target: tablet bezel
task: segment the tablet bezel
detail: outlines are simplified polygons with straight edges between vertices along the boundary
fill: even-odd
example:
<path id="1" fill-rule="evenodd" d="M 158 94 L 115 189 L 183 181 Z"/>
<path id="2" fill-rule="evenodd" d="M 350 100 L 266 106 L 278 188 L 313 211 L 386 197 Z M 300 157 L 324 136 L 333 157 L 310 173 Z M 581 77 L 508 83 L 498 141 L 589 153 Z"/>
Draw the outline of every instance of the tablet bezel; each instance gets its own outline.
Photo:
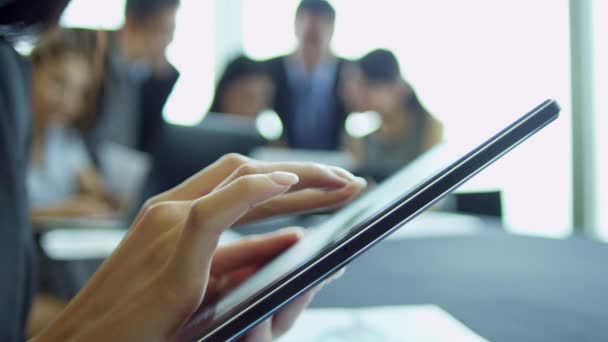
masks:
<path id="1" fill-rule="evenodd" d="M 434 175 L 413 190 L 409 189 L 389 205 L 361 223 L 338 242 L 329 246 L 319 253 L 309 262 L 293 270 L 243 302 L 218 319 L 211 327 L 199 332 L 195 331 L 197 326 L 190 327 L 180 335 L 184 339 L 200 341 L 215 340 L 229 341 L 237 339 L 253 327 L 269 317 L 294 299 L 312 288 L 345 266 L 358 256 L 410 221 L 462 184 L 557 118 L 560 110 L 559 105 L 553 100 L 546 101 L 470 152 Z"/>

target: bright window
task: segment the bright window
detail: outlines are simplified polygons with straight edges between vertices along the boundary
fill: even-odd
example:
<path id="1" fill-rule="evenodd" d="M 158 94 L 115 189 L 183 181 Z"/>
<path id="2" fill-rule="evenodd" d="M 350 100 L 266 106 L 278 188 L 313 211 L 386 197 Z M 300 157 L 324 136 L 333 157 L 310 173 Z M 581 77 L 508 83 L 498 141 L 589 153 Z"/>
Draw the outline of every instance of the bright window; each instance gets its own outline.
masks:
<path id="1" fill-rule="evenodd" d="M 595 106 L 597 129 L 597 135 L 599 142 L 597 151 L 598 153 L 598 190 L 599 195 L 598 212 L 600 216 L 600 235 L 603 239 L 608 240 L 608 198 L 608 136 L 605 131 L 608 126 L 608 17 L 608 2 L 603 0 L 595 0 L 593 12 L 594 13 L 595 55 L 595 65 L 596 69 L 595 76 L 596 101 Z"/>
<path id="2" fill-rule="evenodd" d="M 343 57 L 356 58 L 372 49 L 380 47 L 392 49 L 399 58 L 406 79 L 412 83 L 429 110 L 445 123 L 447 139 L 462 142 L 477 138 L 508 122 L 548 97 L 556 98 L 563 107 L 562 119 L 475 179 L 467 188 L 501 188 L 504 193 L 507 224 L 513 231 L 562 237 L 571 231 L 571 168 L 569 24 L 567 0 L 505 1 L 464 0 L 460 1 L 405 1 L 383 0 L 366 1 L 332 0 L 338 14 L 334 50 Z M 294 47 L 293 20 L 298 0 L 243 0 L 243 44 L 246 53 L 260 59 L 288 52 Z"/>
<path id="3" fill-rule="evenodd" d="M 125 0 L 106 0 L 102 2 L 94 0 L 72 0 L 63 15 L 62 24 L 66 26 L 95 28 L 98 29 L 109 29 L 111 30 L 119 28 L 124 23 L 124 13 Z"/>

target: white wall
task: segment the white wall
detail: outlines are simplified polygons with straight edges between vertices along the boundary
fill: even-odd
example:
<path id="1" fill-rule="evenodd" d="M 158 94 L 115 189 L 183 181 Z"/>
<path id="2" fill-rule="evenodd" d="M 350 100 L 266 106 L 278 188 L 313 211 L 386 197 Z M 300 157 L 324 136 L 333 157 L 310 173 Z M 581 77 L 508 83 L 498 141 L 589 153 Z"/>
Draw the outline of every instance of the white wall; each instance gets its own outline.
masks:
<path id="1" fill-rule="evenodd" d="M 599 236 L 608 241 L 608 134 L 605 133 L 608 126 L 608 1 L 602 0 L 594 0 L 595 49 L 596 75 L 595 79 L 596 101 L 595 106 L 597 118 L 597 136 L 599 140 L 597 152 L 598 152 L 598 165 L 599 169 L 597 173 L 598 177 L 597 181 L 599 190 L 599 220 L 600 224 L 599 231 Z"/>

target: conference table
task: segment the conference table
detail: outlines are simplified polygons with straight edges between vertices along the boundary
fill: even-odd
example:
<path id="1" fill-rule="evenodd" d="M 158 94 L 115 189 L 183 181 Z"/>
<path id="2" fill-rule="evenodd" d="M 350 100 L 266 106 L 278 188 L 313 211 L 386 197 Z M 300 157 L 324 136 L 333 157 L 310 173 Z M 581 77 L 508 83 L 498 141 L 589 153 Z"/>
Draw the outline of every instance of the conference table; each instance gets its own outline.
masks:
<path id="1" fill-rule="evenodd" d="M 497 222 L 490 219 L 477 219 L 476 223 L 464 220 L 451 221 L 436 217 L 423 224 L 430 226 L 444 225 L 454 228 L 452 232 L 432 234 L 408 234 L 382 242 L 351 263 L 343 277 L 327 286 L 315 298 L 311 307 L 330 307 L 359 308 L 385 306 L 431 304 L 439 306 L 483 338 L 493 341 L 608 341 L 608 245 L 580 237 L 556 239 L 514 235 L 504 231 Z M 53 264 L 64 270 L 63 276 L 80 272 L 100 260 L 53 260 Z M 266 224 L 247 228 L 247 233 L 260 233 L 274 226 Z M 286 224 L 279 221 L 276 226 Z M 410 229 L 407 225 L 403 231 Z"/>
<path id="2" fill-rule="evenodd" d="M 383 242 L 353 262 L 343 277 L 320 292 L 313 303 L 312 307 L 359 307 L 392 305 L 436 304 L 482 337 L 492 341 L 608 341 L 608 245 L 579 238 L 560 240 L 510 235 L 502 231 L 489 230 L 472 236 L 459 236 L 396 240 Z"/>

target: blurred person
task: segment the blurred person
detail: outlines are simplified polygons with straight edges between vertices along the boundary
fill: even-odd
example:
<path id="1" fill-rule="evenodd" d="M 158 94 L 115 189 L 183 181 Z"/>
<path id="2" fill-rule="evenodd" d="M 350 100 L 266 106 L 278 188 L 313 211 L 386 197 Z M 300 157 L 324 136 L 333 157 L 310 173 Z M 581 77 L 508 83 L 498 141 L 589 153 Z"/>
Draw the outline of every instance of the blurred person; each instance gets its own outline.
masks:
<path id="1" fill-rule="evenodd" d="M 109 48 L 104 85 L 104 95 L 95 131 L 87 141 L 97 160 L 98 146 L 107 140 L 139 151 L 152 152 L 155 142 L 163 128 L 164 122 L 162 115 L 165 104 L 179 77 L 179 72 L 167 61 L 166 50 L 174 36 L 177 11 L 180 5 L 180 0 L 126 0 L 125 9 L 125 23 L 118 31 L 108 32 Z"/>
<path id="2" fill-rule="evenodd" d="M 274 94 L 275 88 L 271 79 L 262 63 L 253 60 L 245 56 L 239 56 L 228 63 L 217 85 L 213 101 L 209 112 L 214 113 L 221 113 L 232 114 L 254 119 L 263 111 L 270 107 L 270 102 Z"/>
<path id="3" fill-rule="evenodd" d="M 153 166 L 166 158 L 159 149 L 172 137 L 163 134 L 167 125 L 163 118 L 163 110 L 170 95 L 180 76 L 179 71 L 169 63 L 166 56 L 166 50 L 173 39 L 176 23 L 176 17 L 180 4 L 180 0 L 126 0 L 124 10 L 125 21 L 122 27 L 115 31 L 106 31 L 108 43 L 108 54 L 105 62 L 106 70 L 103 82 L 103 95 L 99 103 L 94 128 L 86 137 L 86 143 L 94 162 L 107 177 L 113 188 L 122 181 L 112 170 L 118 170 L 109 145 L 120 148 L 125 152 L 151 160 Z M 137 193 L 129 193 L 126 199 L 141 203 L 143 194 Z M 140 164 L 143 173 L 136 183 L 143 184 L 149 176 L 149 170 L 142 169 L 146 166 Z M 144 190 L 145 196 L 158 193 L 148 193 Z M 135 188 L 135 192 L 143 191 Z"/>
<path id="4" fill-rule="evenodd" d="M 272 216 L 345 204 L 360 193 L 365 184 L 343 170 L 308 164 L 272 164 L 257 162 L 238 155 L 229 155 L 177 187 L 149 200 L 140 212 L 126 238 L 55 321 L 31 341 L 100 340 L 172 340 L 180 328 L 199 307 L 222 296 L 244 279 L 233 275 L 254 269 L 291 246 L 301 237 L 296 231 L 285 231 L 238 242 L 232 245 L 218 248 L 220 232 L 234 224 L 262 219 Z M 29 66 L 14 50 L 10 42 L 25 34 L 32 34 L 56 24 L 69 0 L 0 0 L 0 340 L 12 342 L 26 340 L 25 327 L 35 291 L 34 247 L 25 187 L 31 122 L 31 95 Z M 249 332 L 244 341 L 270 341 L 285 333 L 312 298 L 314 292 L 309 292 Z"/>
<path id="5" fill-rule="evenodd" d="M 295 23 L 295 32 L 297 40 L 297 48 L 292 54 L 268 60 L 266 64 L 277 88 L 273 102 L 273 108 L 279 115 L 284 125 L 284 137 L 288 146 L 292 148 L 323 150 L 339 150 L 346 114 L 346 110 L 338 86 L 346 61 L 334 55 L 330 47 L 333 36 L 336 16 L 334 8 L 325 0 L 303 0 L 297 8 Z"/>
<path id="6" fill-rule="evenodd" d="M 56 29 L 44 35 L 32 53 L 31 58 L 33 69 L 33 126 L 31 159 L 27 174 L 28 192 L 32 209 L 32 216 L 35 223 L 50 217 L 91 216 L 107 216 L 114 212 L 110 199 L 106 195 L 103 179 L 94 166 L 84 143 L 83 132 L 90 124 L 94 103 L 98 100 L 100 89 L 101 66 L 104 52 L 102 40 L 98 32 L 80 29 Z"/>
<path id="7" fill-rule="evenodd" d="M 421 154 L 437 144 L 443 139 L 443 125 L 429 113 L 420 102 L 413 88 L 403 79 L 398 61 L 393 53 L 387 50 L 374 50 L 359 60 L 357 64 L 359 70 L 352 70 L 349 93 L 349 98 L 358 99 L 350 105 L 362 111 L 370 111 L 377 112 L 381 119 L 380 129 L 361 139 L 353 139 L 350 144 L 350 148 L 358 161 L 360 172 L 377 180 L 382 180 L 402 168 Z"/>
<path id="8" fill-rule="evenodd" d="M 355 62 L 346 63 L 340 84 L 340 94 L 344 101 L 348 113 L 362 113 L 367 111 L 366 105 L 363 96 L 363 92 L 362 88 L 363 84 L 363 77 L 361 69 L 355 60 Z"/>
<path id="9" fill-rule="evenodd" d="M 258 128 L 258 115 L 268 108 L 274 89 L 273 83 L 262 64 L 245 56 L 239 56 L 228 61 L 218 80 L 211 105 L 203 121 L 192 127 L 167 124 L 161 136 L 162 142 L 154 151 L 152 167 L 141 196 L 142 201 L 180 183 L 202 168 L 206 167 L 225 154 L 233 152 L 247 154 L 257 147 L 268 143 Z M 182 152 L 192 146 L 205 146 L 195 154 Z"/>
<path id="10" fill-rule="evenodd" d="M 100 95 L 105 43 L 102 35 L 96 31 L 81 29 L 56 29 L 42 35 L 31 55 L 32 71 L 32 95 L 33 125 L 30 160 L 27 175 L 27 188 L 31 209 L 32 223 L 43 224 L 50 218 L 63 217 L 101 217 L 113 215 L 118 209 L 106 191 L 103 179 L 94 166 L 85 145 L 83 135 L 93 121 L 92 114 Z M 52 321 L 67 304 L 66 300 L 49 294 L 48 289 L 41 289 L 34 302 L 28 329 L 31 334 L 37 333 Z M 41 264 L 41 284 L 54 275 Z"/>

